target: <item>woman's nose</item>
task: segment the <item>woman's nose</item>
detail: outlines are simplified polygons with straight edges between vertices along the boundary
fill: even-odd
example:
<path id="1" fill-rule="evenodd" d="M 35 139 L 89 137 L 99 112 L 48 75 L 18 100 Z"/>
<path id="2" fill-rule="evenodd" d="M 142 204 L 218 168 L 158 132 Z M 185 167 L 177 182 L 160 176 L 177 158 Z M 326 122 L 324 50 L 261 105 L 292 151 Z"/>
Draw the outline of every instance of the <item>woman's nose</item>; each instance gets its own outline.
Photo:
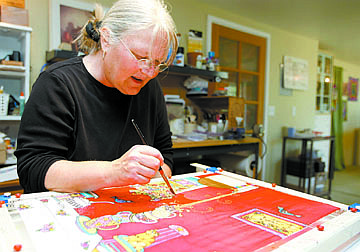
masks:
<path id="1" fill-rule="evenodd" d="M 141 71 L 148 76 L 148 77 L 153 78 L 158 74 L 158 69 L 157 71 L 156 66 L 150 66 L 146 68 L 141 69 L 143 70 Z"/>

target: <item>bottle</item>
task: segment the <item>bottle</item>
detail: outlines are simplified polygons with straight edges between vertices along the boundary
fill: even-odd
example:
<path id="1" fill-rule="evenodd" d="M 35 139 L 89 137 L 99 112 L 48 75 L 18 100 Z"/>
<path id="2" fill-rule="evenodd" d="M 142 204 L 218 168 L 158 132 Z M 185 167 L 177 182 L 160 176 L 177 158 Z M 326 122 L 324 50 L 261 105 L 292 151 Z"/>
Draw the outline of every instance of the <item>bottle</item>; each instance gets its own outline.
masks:
<path id="1" fill-rule="evenodd" d="M 201 69 L 202 69 L 202 56 L 200 55 L 198 55 L 196 59 L 196 68 Z"/>
<path id="2" fill-rule="evenodd" d="M 219 119 L 217 125 L 217 133 L 224 133 L 224 123 L 222 119 Z"/>
<path id="3" fill-rule="evenodd" d="M 184 47 L 178 47 L 177 53 L 174 60 L 173 65 L 180 66 L 184 67 Z"/>
<path id="4" fill-rule="evenodd" d="M 20 112 L 20 117 L 23 113 L 25 104 L 25 97 L 23 92 L 22 91 L 19 98 Z"/>

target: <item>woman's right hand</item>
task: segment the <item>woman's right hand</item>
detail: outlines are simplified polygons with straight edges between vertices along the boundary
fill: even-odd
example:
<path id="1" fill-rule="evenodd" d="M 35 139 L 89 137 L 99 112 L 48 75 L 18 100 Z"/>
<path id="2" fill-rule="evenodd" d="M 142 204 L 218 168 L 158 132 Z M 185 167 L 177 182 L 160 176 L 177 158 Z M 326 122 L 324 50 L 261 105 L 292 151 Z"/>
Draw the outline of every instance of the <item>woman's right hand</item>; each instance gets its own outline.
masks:
<path id="1" fill-rule="evenodd" d="M 149 182 L 151 178 L 153 178 L 159 169 L 164 163 L 164 159 L 159 150 L 150 146 L 144 145 L 135 145 L 130 149 L 121 157 L 111 162 L 112 170 L 111 177 L 111 186 L 120 186 L 134 184 L 145 184 Z"/>

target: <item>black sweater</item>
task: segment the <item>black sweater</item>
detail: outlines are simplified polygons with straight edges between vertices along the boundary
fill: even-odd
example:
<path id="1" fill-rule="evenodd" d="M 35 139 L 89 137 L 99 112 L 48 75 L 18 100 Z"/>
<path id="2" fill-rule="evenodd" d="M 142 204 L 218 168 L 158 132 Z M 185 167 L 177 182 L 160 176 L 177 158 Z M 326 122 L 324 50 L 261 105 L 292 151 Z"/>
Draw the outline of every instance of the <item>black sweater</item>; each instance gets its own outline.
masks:
<path id="1" fill-rule="evenodd" d="M 17 160 L 17 166 L 20 183 L 26 192 L 33 192 L 46 191 L 44 184 L 46 172 L 53 163 L 59 160 L 82 161 L 111 161 L 120 157 L 135 144 L 143 144 L 131 122 L 131 118 L 135 120 L 142 131 L 148 144 L 160 150 L 167 164 L 172 168 L 172 150 L 171 135 L 168 123 L 165 103 L 162 91 L 158 81 L 154 79 L 145 85 L 137 95 L 125 95 L 116 89 L 105 86 L 92 77 L 86 69 L 82 61 L 82 57 L 78 57 L 69 60 L 54 64 L 39 76 L 34 85 L 22 117 L 17 142 L 17 149 L 15 153 Z"/>

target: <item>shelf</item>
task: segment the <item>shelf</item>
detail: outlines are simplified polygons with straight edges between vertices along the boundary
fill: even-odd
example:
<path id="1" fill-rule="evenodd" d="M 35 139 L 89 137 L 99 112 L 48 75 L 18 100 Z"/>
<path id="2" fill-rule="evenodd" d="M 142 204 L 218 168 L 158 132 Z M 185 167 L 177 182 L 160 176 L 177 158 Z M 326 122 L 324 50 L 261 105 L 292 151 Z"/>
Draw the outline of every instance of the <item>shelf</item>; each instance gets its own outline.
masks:
<path id="1" fill-rule="evenodd" d="M 288 187 L 287 176 L 290 175 L 297 177 L 299 181 L 297 186 L 301 191 L 317 195 L 318 196 L 322 195 L 326 196 L 330 199 L 331 188 L 331 184 L 334 174 L 334 155 L 334 137 L 330 136 L 321 136 L 307 137 L 283 137 L 282 155 L 281 174 L 281 185 Z M 313 156 L 314 146 L 314 142 L 328 140 L 330 149 L 328 162 L 326 170 L 325 163 L 321 158 L 315 157 Z M 288 152 L 286 149 L 286 144 L 288 140 L 296 140 L 301 142 L 300 156 L 295 158 L 293 157 L 288 157 Z M 327 185 L 325 184 L 327 188 L 327 193 L 323 192 L 319 193 L 316 192 L 316 175 L 322 173 L 327 174 Z M 315 176 L 315 185 L 313 189 L 312 188 L 311 181 Z M 308 182 L 306 185 L 306 180 Z"/>
<path id="2" fill-rule="evenodd" d="M 227 107 L 230 99 L 236 99 L 236 97 L 220 96 L 199 96 L 193 95 L 195 96 L 189 95 L 187 97 L 196 103 L 201 107 L 207 107 L 211 108 L 216 107 L 214 108 L 221 107 Z"/>
<path id="3" fill-rule="evenodd" d="M 15 116 L 9 115 L 7 116 L 0 116 L 0 121 L 19 121 L 21 120 L 21 116 Z"/>
<path id="4" fill-rule="evenodd" d="M 14 179 L 16 180 L 4 181 L 6 182 L 0 182 L 0 192 L 2 193 L 7 192 L 11 192 L 13 194 L 18 193 L 22 193 L 24 192 L 20 184 L 18 179 Z"/>
<path id="5" fill-rule="evenodd" d="M 228 77 L 228 73 L 226 72 L 209 71 L 207 70 L 199 69 L 189 66 L 185 65 L 184 67 L 170 65 L 168 69 L 158 75 L 168 75 L 189 76 L 197 76 L 205 78 L 209 80 L 214 80 L 218 77 L 222 79 L 227 79 Z"/>
<path id="6" fill-rule="evenodd" d="M 4 164 L 5 165 L 16 165 L 17 163 L 17 159 L 16 158 L 14 159 L 7 159 Z"/>
<path id="7" fill-rule="evenodd" d="M 30 47 L 32 27 L 17 25 L 1 22 L 0 23 L 0 46 L 3 57 L 6 55 L 11 55 L 15 52 L 20 52 L 20 59 L 23 65 L 17 64 L 9 59 L 5 64 L 0 64 L 0 81 L 3 88 L 3 92 L 10 95 L 15 99 L 18 99 L 21 93 L 23 93 L 26 101 L 28 99 L 30 92 Z M 1 127 L 8 129 L 6 133 L 11 139 L 16 139 L 18 133 L 19 123 L 21 120 L 21 116 L 17 115 L 7 115 L 3 116 L 0 116 Z M 11 65 L 12 63 L 16 65 Z"/>
<path id="8" fill-rule="evenodd" d="M 26 68 L 24 66 L 20 66 L 2 65 L 0 63 L 0 75 L 2 76 L 6 75 L 7 76 L 21 76 L 19 77 L 25 76 L 25 74 Z"/>
<path id="9" fill-rule="evenodd" d="M 208 111 L 216 111 L 222 113 L 221 111 L 227 111 L 228 127 L 231 128 L 237 128 L 236 117 L 244 117 L 244 99 L 239 97 L 217 96 L 189 96 L 188 98 L 190 99 L 201 108 Z"/>
<path id="10" fill-rule="evenodd" d="M 334 136 L 297 136 L 293 137 L 285 136 L 284 138 L 288 139 L 299 140 L 303 140 L 316 141 L 329 140 L 333 140 L 335 139 Z"/>
<path id="11" fill-rule="evenodd" d="M 5 32 L 13 33 L 17 31 L 31 32 L 32 30 L 32 28 L 31 27 L 18 25 L 2 22 L 0 22 L 0 31 Z"/>

